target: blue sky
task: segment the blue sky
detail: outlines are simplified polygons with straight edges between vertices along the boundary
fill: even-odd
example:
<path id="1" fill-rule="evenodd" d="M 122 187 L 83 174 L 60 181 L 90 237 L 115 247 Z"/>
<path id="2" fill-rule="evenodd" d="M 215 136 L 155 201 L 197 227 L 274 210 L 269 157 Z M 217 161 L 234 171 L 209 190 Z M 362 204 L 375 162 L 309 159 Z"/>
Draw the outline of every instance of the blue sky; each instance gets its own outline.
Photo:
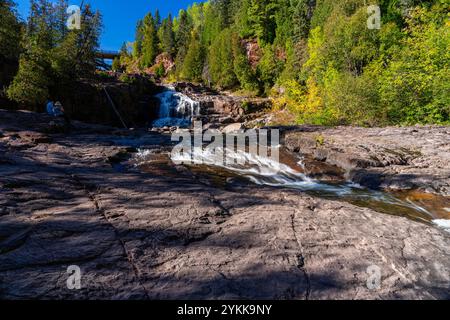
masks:
<path id="1" fill-rule="evenodd" d="M 134 37 L 136 22 L 144 16 L 148 12 L 154 12 L 157 8 L 164 19 L 169 13 L 176 16 L 180 9 L 186 8 L 191 4 L 195 2 L 202 2 L 198 0 L 128 0 L 85 0 L 84 3 L 90 3 L 94 9 L 99 9 L 103 16 L 103 22 L 104 28 L 101 40 L 101 48 L 107 50 L 118 50 L 124 41 L 133 41 Z M 15 0 L 18 6 L 19 15 L 25 20 L 29 12 L 30 0 Z M 81 0 L 70 0 L 68 4 L 80 5 Z"/>

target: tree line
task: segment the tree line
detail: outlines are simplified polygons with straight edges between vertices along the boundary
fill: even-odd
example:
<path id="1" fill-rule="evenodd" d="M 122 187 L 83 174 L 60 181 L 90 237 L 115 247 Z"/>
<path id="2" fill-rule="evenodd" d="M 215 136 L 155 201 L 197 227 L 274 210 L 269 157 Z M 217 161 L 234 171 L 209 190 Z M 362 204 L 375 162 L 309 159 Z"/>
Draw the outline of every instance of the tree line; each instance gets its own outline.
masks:
<path id="1" fill-rule="evenodd" d="M 185 10 L 181 10 L 176 17 L 169 16 L 162 20 L 158 12 L 148 14 L 137 24 L 135 41 L 130 45 L 122 48 L 121 58 L 114 62 L 114 68 L 128 71 L 149 70 L 170 80 L 181 80 L 202 83 L 221 89 L 234 89 L 257 95 L 266 95 L 274 98 L 276 108 L 287 108 L 295 117 L 297 122 L 327 125 L 346 124 L 373 125 L 427 123 L 450 123 L 450 99 L 449 0 L 420 1 L 416 0 L 276 0 L 211 0 L 203 3 L 195 3 Z M 370 29 L 367 25 L 368 16 L 367 7 L 370 3 L 379 5 L 381 12 L 381 29 Z M 155 59 L 160 53 L 174 60 L 176 66 L 168 71 Z"/>
<path id="2" fill-rule="evenodd" d="M 18 69 L 10 84 L 0 83 L 5 87 L 0 89 L 9 99 L 26 106 L 35 107 L 44 104 L 48 98 L 60 99 L 73 89 L 74 82 L 84 78 L 91 78 L 95 75 L 96 65 L 95 54 L 97 50 L 101 28 L 101 16 L 99 12 L 94 12 L 89 5 L 84 5 L 81 9 L 81 20 L 80 29 L 68 30 L 67 25 L 68 15 L 66 11 L 69 6 L 68 0 L 49 1 L 45 0 L 31 0 L 30 14 L 26 22 L 19 21 L 15 3 L 10 0 L 0 0 L 0 60 L 18 61 Z"/>

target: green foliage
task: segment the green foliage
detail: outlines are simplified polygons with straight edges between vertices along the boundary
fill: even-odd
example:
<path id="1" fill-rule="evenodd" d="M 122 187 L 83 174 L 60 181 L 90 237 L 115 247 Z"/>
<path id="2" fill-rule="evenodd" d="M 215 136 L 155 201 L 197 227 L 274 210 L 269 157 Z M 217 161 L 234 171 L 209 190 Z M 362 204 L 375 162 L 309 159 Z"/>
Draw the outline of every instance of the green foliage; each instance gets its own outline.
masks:
<path id="1" fill-rule="evenodd" d="M 121 71 L 121 67 L 120 58 L 116 57 L 113 60 L 112 65 L 111 67 L 112 71 L 116 72 Z"/>
<path id="2" fill-rule="evenodd" d="M 393 54 L 388 67 L 383 70 L 379 79 L 380 87 L 380 99 L 387 112 L 388 117 L 394 121 L 408 124 L 420 122 L 425 123 L 448 123 L 450 119 L 450 38 L 449 25 L 445 13 L 446 9 L 441 5 L 436 4 L 432 9 L 418 8 L 413 11 L 410 18 L 406 21 L 407 27 L 405 31 L 408 35 L 401 42 L 401 49 L 397 49 Z"/>
<path id="3" fill-rule="evenodd" d="M 66 27 L 68 2 L 64 0 L 59 0 L 55 5 L 46 0 L 31 1 L 31 11 L 26 30 L 22 42 L 24 52 L 20 55 L 19 70 L 7 92 L 9 98 L 23 104 L 34 106 L 41 104 L 47 99 L 53 97 L 59 99 L 68 91 L 77 79 L 95 76 L 95 53 L 97 49 L 101 26 L 101 15 L 97 12 L 93 12 L 88 4 L 83 7 L 81 21 L 81 29 L 69 31 Z"/>
<path id="4" fill-rule="evenodd" d="M 144 34 L 144 28 L 143 21 L 141 20 L 139 20 L 136 27 L 135 38 L 135 40 L 133 44 L 133 53 L 132 51 L 133 57 L 137 58 L 141 55 L 142 49 L 142 45 Z"/>
<path id="5" fill-rule="evenodd" d="M 127 74 L 121 74 L 119 77 L 119 79 L 120 81 L 125 83 L 130 84 L 136 83 L 136 78 L 131 76 Z"/>
<path id="6" fill-rule="evenodd" d="M 271 0 L 250 0 L 250 4 L 248 8 L 247 14 L 249 18 L 249 23 L 255 34 L 260 41 L 264 44 L 268 43 L 272 43 L 275 38 L 275 31 L 276 27 L 275 16 L 276 11 L 278 8 L 278 2 Z"/>
<path id="7" fill-rule="evenodd" d="M 171 57 L 175 52 L 175 35 L 173 29 L 173 21 L 171 15 L 169 14 L 168 18 L 164 19 L 162 23 L 161 27 L 159 31 L 159 35 L 160 45 L 161 51 L 168 53 Z"/>
<path id="8" fill-rule="evenodd" d="M 161 62 L 157 67 L 155 71 L 155 74 L 157 78 L 161 78 L 164 77 L 166 72 L 163 64 Z"/>
<path id="9" fill-rule="evenodd" d="M 142 56 L 140 62 L 140 68 L 147 68 L 153 66 L 156 57 L 158 53 L 158 43 L 157 26 L 157 22 L 154 18 L 150 12 L 144 19 L 143 24 L 143 31 L 142 29 L 143 35 L 142 46 L 141 50 L 142 52 Z"/>
<path id="10" fill-rule="evenodd" d="M 281 73 L 283 69 L 283 62 L 278 55 L 280 52 L 277 53 L 277 48 L 274 48 L 274 46 L 266 46 L 264 49 L 264 53 L 258 65 L 258 71 L 261 82 L 264 83 L 266 92 L 275 84 L 276 80 Z"/>
<path id="11" fill-rule="evenodd" d="M 291 2 L 292 20 L 292 39 L 297 42 L 308 37 L 309 32 L 310 28 L 310 9 L 309 2 L 311 1 L 305 0 L 294 0 Z"/>
<path id="12" fill-rule="evenodd" d="M 186 10 L 181 10 L 177 19 L 175 35 L 177 52 L 176 59 L 176 65 L 179 72 L 183 67 L 183 62 L 188 50 L 189 46 L 189 42 L 192 38 L 191 39 L 191 34 L 192 26 L 190 22 Z"/>
<path id="13" fill-rule="evenodd" d="M 137 60 L 148 66 L 154 63 L 155 52 L 162 51 L 175 58 L 176 71 L 171 73 L 170 78 L 206 83 L 220 89 L 232 89 L 261 94 L 274 94 L 277 108 L 285 107 L 294 114 L 298 122 L 326 125 L 348 124 L 375 125 L 425 123 L 450 123 L 449 99 L 449 45 L 448 0 L 211 0 L 203 3 L 194 4 L 185 10 L 181 10 L 176 18 L 169 17 L 163 20 L 160 27 L 156 22 L 157 45 L 150 41 L 144 27 L 138 28 L 135 44 L 136 55 L 128 60 L 131 64 Z M 372 30 L 367 27 L 368 14 L 367 5 L 378 4 L 381 9 L 381 30 Z"/>
<path id="14" fill-rule="evenodd" d="M 16 17 L 15 4 L 10 0 L 0 0 L 0 57 L 11 59 L 17 59 L 20 51 L 21 26 Z"/>
<path id="15" fill-rule="evenodd" d="M 232 33 L 230 29 L 224 29 L 216 38 L 212 43 L 209 50 L 208 59 L 209 72 L 213 84 L 220 88 L 229 88 L 233 86 L 237 83 L 237 79 L 234 70 L 232 40 Z"/>
<path id="16" fill-rule="evenodd" d="M 202 46 L 197 32 L 193 32 L 189 47 L 185 57 L 183 63 L 181 74 L 181 78 L 185 80 L 197 82 L 201 81 L 205 57 L 204 56 L 204 50 Z"/>
<path id="17" fill-rule="evenodd" d="M 255 72 L 254 72 L 249 64 L 245 51 L 240 41 L 239 37 L 235 34 L 232 39 L 233 56 L 234 60 L 233 62 L 234 72 L 240 84 L 240 87 L 251 92 L 258 92 L 259 88 L 259 85 L 257 81 Z"/>
<path id="18" fill-rule="evenodd" d="M 51 84 L 51 76 L 49 72 L 51 66 L 47 52 L 37 47 L 33 47 L 27 54 L 22 56 L 20 60 L 20 65 L 18 73 L 7 91 L 7 94 L 10 99 L 22 104 L 34 106 L 45 103 L 49 96 L 49 88 Z"/>

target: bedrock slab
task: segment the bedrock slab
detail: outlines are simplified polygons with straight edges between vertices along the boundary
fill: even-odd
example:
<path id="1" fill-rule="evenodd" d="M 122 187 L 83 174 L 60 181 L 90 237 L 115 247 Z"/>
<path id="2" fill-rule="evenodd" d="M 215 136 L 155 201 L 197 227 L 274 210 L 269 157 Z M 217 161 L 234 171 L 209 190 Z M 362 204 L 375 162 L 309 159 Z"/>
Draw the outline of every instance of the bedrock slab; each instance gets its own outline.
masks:
<path id="1" fill-rule="evenodd" d="M 362 185 L 374 188 L 384 188 L 404 190 L 409 189 L 416 189 L 445 196 L 450 196 L 450 126 L 426 126 L 371 128 L 345 127 L 328 128 L 304 126 L 290 129 L 285 135 L 285 145 L 289 150 L 313 157 L 317 160 L 323 161 L 336 166 L 345 170 L 347 178 Z"/>
<path id="2" fill-rule="evenodd" d="M 126 154 L 139 144 L 158 154 L 168 145 L 167 137 L 157 134 L 118 131 L 108 127 L 92 127 L 77 122 L 71 135 L 45 133 L 45 121 L 37 115 L 19 112 L 11 114 L 0 109 L 0 299 L 330 299 L 449 299 L 450 269 L 450 235 L 442 230 L 401 217 L 390 216 L 346 203 L 315 198 L 299 192 L 256 186 L 237 186 L 224 189 L 205 184 L 187 170 L 157 161 L 148 163 L 144 172 L 126 162 Z M 67 268 L 73 264 L 81 268 L 81 290 L 69 290 L 67 286 Z M 380 282 L 374 281 L 372 270 L 380 271 Z"/>

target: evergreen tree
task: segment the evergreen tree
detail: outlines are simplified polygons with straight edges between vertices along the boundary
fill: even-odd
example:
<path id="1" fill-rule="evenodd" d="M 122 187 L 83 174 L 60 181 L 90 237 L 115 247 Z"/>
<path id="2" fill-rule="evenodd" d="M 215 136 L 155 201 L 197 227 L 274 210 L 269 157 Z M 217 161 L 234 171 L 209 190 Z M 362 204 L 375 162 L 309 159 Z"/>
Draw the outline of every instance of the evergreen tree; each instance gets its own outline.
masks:
<path id="1" fill-rule="evenodd" d="M 184 10 L 180 10 L 177 22 L 178 26 L 177 31 L 175 35 L 176 41 L 177 54 L 176 59 L 177 70 L 180 71 L 180 69 L 183 65 L 183 62 L 188 50 L 189 46 L 189 42 L 191 39 L 191 32 L 192 28 L 186 11 Z"/>
<path id="2" fill-rule="evenodd" d="M 116 57 L 113 60 L 112 65 L 111 67 L 112 71 L 116 72 L 121 71 L 121 65 L 120 58 Z"/>
<path id="3" fill-rule="evenodd" d="M 141 56 L 142 46 L 144 35 L 144 28 L 143 21 L 141 20 L 139 20 L 136 27 L 135 36 L 135 40 L 133 44 L 133 57 L 137 58 Z"/>
<path id="4" fill-rule="evenodd" d="M 311 0 L 291 0 L 292 20 L 292 38 L 295 43 L 303 39 L 307 38 L 310 29 L 311 9 L 309 4 Z"/>
<path id="5" fill-rule="evenodd" d="M 232 34 L 230 29 L 224 29 L 212 43 L 209 50 L 208 59 L 208 67 L 213 84 L 221 88 L 229 88 L 237 83 L 237 79 L 234 70 L 233 58 L 232 39 Z"/>
<path id="6" fill-rule="evenodd" d="M 218 16 L 217 16 L 219 24 L 221 28 L 221 29 L 229 27 L 231 23 L 232 19 L 232 14 L 230 6 L 231 4 L 231 0 L 216 0 L 214 1 L 217 12 L 218 12 Z"/>
<path id="7" fill-rule="evenodd" d="M 0 0 L 0 59 L 17 59 L 20 52 L 20 46 L 21 26 L 16 17 L 16 11 L 14 2 L 10 0 Z"/>
<path id="8" fill-rule="evenodd" d="M 161 17 L 158 9 L 156 9 L 154 17 L 154 21 L 156 30 L 158 30 L 160 28 L 161 24 Z"/>
<path id="9" fill-rule="evenodd" d="M 204 50 L 201 44 L 199 34 L 195 31 L 194 31 L 191 38 L 188 50 L 184 59 L 181 74 L 181 79 L 197 82 L 201 82 L 205 57 L 204 54 Z"/>
<path id="10" fill-rule="evenodd" d="M 78 76 L 85 77 L 92 75 L 95 71 L 96 67 L 96 53 L 99 47 L 99 40 L 102 28 L 102 18 L 99 11 L 94 12 L 89 5 L 85 5 L 81 13 L 81 30 L 73 30 L 73 34 L 76 35 L 77 40 L 75 43 L 75 50 L 76 54 L 74 63 L 76 72 Z"/>
<path id="11" fill-rule="evenodd" d="M 251 26 L 254 30 L 255 34 L 258 38 L 263 44 L 272 43 L 275 38 L 276 23 L 275 18 L 275 14 L 278 7 L 278 3 L 274 0 L 251 0 L 247 13 L 249 18 L 249 22 Z"/>
<path id="12" fill-rule="evenodd" d="M 61 96 L 70 89 L 72 83 L 78 79 L 93 76 L 96 66 L 95 54 L 98 47 L 98 40 L 101 28 L 101 15 L 97 12 L 93 12 L 89 5 L 84 6 L 81 15 L 81 30 L 63 31 L 61 26 L 65 17 L 65 1 L 59 1 L 57 6 L 53 6 L 51 2 L 44 0 L 37 1 L 33 0 L 31 4 L 31 10 L 24 39 L 24 51 L 20 58 L 18 72 L 7 92 L 9 97 L 17 102 L 36 106 L 43 103 L 50 96 Z"/>
<path id="13" fill-rule="evenodd" d="M 212 41 L 218 36 L 222 29 L 220 20 L 218 17 L 218 13 L 215 7 L 212 3 L 208 2 L 203 5 L 204 24 L 202 28 L 202 41 L 203 45 L 207 47 L 211 45 Z"/>
<path id="14" fill-rule="evenodd" d="M 160 37 L 161 47 L 162 51 L 168 53 L 172 56 L 174 54 L 175 50 L 175 37 L 173 29 L 173 24 L 171 15 L 169 14 L 168 18 L 164 19 L 161 27 L 160 32 L 161 36 Z"/>
<path id="15" fill-rule="evenodd" d="M 10 99 L 22 104 L 27 104 L 36 107 L 40 104 L 43 104 L 49 95 L 49 88 L 51 84 L 51 60 L 49 54 L 52 48 L 52 29 L 48 27 L 51 17 L 50 6 L 48 2 L 44 1 L 32 1 L 31 9 L 26 37 L 25 51 L 20 58 L 18 72 L 8 89 L 7 94 Z"/>
<path id="16" fill-rule="evenodd" d="M 143 34 L 142 51 L 142 55 L 140 63 L 141 68 L 145 68 L 150 67 L 154 64 L 155 59 L 158 53 L 158 38 L 156 24 L 155 20 L 150 12 L 144 19 L 143 26 Z"/>

